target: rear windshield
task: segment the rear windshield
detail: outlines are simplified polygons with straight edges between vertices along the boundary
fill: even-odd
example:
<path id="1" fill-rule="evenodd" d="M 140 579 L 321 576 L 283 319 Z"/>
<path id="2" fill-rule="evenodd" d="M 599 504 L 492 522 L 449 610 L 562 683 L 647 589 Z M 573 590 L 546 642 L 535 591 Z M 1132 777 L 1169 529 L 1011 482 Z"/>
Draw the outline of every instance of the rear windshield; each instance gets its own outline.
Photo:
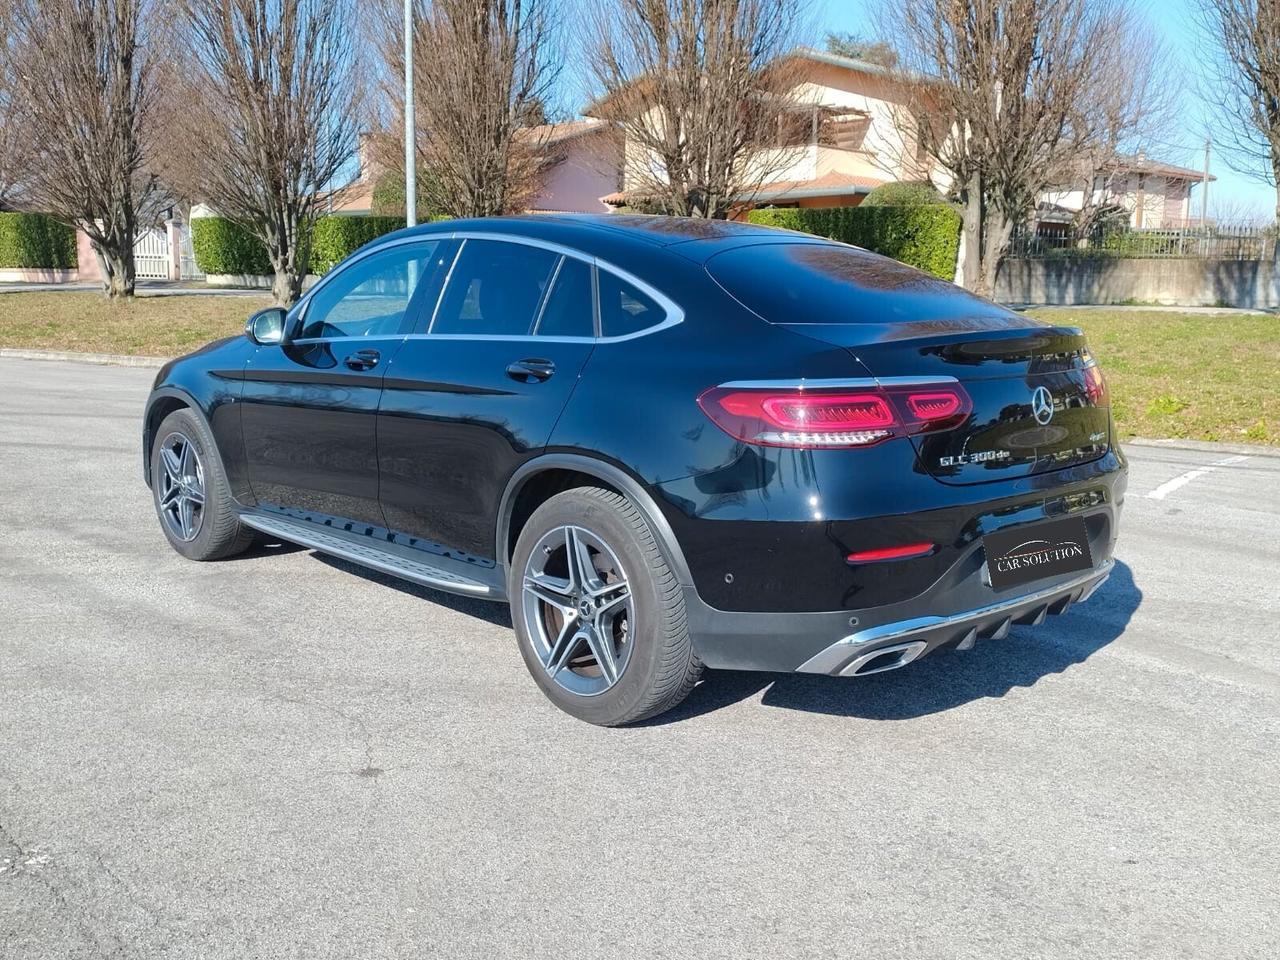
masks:
<path id="1" fill-rule="evenodd" d="M 734 298 L 769 322 L 792 324 L 898 323 L 965 318 L 1001 310 L 945 281 L 888 258 L 843 245 L 793 242 L 739 246 L 710 258 L 706 270 Z"/>

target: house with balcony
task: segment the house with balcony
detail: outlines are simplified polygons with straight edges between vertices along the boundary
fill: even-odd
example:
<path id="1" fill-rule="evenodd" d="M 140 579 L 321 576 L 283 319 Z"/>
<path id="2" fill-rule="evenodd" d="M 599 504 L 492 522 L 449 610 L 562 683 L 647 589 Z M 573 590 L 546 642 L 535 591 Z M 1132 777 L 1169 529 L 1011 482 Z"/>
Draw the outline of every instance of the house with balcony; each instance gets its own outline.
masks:
<path id="1" fill-rule="evenodd" d="M 1143 151 L 1133 155 L 1120 155 L 1109 160 L 1098 169 L 1081 169 L 1078 184 L 1046 192 L 1037 211 L 1038 225 L 1041 233 L 1053 233 L 1055 225 L 1071 225 L 1085 207 L 1109 209 L 1132 228 L 1177 228 L 1199 224 L 1200 218 L 1194 214 L 1199 204 L 1193 204 L 1193 188 L 1198 185 L 1203 189 L 1217 178 L 1200 171 L 1148 158 Z"/>
<path id="2" fill-rule="evenodd" d="M 757 164 L 763 174 L 747 199 L 757 205 L 814 207 L 855 206 L 875 187 L 892 180 L 920 179 L 924 173 L 901 117 L 908 108 L 908 91 L 892 72 L 879 65 L 804 47 L 793 54 L 801 69 L 802 81 L 795 92 L 793 109 L 779 126 L 777 143 L 762 151 Z M 637 200 L 650 176 L 651 159 L 635 143 L 623 142 L 620 155 L 621 188 L 600 198 L 612 207 L 621 208 Z M 585 113 L 604 112 L 599 101 L 587 107 Z"/>
<path id="3" fill-rule="evenodd" d="M 779 126 L 778 142 L 760 152 L 761 177 L 743 203 L 784 207 L 857 206 L 873 188 L 890 181 L 930 179 L 943 188 L 948 180 L 944 172 L 932 169 L 914 141 L 909 120 L 912 93 L 896 72 L 881 65 L 804 47 L 793 54 L 802 77 L 789 118 Z M 1081 170 L 1080 186 L 1068 186 L 1045 192 L 1036 218 L 1043 224 L 1066 227 L 1086 204 L 1084 183 L 1094 184 L 1088 203 L 1113 205 L 1127 211 L 1132 227 L 1184 225 L 1193 218 L 1192 187 L 1204 181 L 1204 173 L 1138 155 L 1115 157 L 1100 170 Z M 643 183 L 652 182 L 652 158 L 635 143 L 612 144 L 620 187 L 599 198 L 613 210 L 643 200 Z M 607 115 L 607 99 L 590 104 L 583 113 Z M 597 153 L 596 169 L 608 168 Z M 597 209 L 591 203 L 573 209 Z"/>

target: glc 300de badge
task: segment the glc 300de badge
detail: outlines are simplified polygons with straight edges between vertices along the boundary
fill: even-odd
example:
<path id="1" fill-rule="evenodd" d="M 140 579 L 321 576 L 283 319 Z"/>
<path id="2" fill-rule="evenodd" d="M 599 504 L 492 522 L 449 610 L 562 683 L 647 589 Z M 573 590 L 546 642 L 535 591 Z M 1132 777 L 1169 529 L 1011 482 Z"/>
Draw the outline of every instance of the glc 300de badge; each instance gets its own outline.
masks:
<path id="1" fill-rule="evenodd" d="M 1037 423 L 1043 426 L 1049 424 L 1054 414 L 1053 399 L 1049 390 L 1043 386 L 1038 386 L 1032 394 L 1032 412 Z"/>

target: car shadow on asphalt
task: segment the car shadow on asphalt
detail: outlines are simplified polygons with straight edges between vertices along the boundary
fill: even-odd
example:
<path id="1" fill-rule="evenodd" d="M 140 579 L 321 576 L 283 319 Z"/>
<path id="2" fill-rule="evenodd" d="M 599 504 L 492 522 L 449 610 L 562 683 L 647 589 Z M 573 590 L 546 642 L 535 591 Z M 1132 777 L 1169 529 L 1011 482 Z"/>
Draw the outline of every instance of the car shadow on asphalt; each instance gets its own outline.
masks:
<path id="1" fill-rule="evenodd" d="M 763 706 L 874 720 L 911 719 L 956 708 L 974 700 L 1002 697 L 1016 687 L 1031 687 L 1041 678 L 1066 671 L 1121 636 L 1143 599 L 1129 566 L 1118 559 L 1107 583 L 1085 603 L 1036 627 L 1015 626 L 1006 639 L 980 641 L 969 651 L 942 649 L 902 669 L 862 678 L 846 678 L 796 674 L 709 670 L 690 696 L 676 708 L 639 725 L 656 726 L 692 719 L 738 703 L 761 693 Z M 317 552 L 312 557 L 340 571 L 508 629 L 512 627 L 508 605 L 438 591 Z"/>
<path id="2" fill-rule="evenodd" d="M 943 649 L 901 669 L 857 679 L 797 674 L 770 674 L 734 671 L 709 671 L 684 704 L 648 722 L 651 726 L 691 719 L 743 701 L 763 691 L 763 706 L 874 720 L 911 719 L 956 708 L 974 700 L 1002 697 L 1016 687 L 1029 687 L 1045 676 L 1060 673 L 1082 662 L 1120 636 L 1143 599 L 1128 564 L 1117 561 L 1110 579 L 1092 598 L 1061 616 L 1048 618 L 1040 627 L 1014 627 L 1006 639 L 981 641 L 970 651 Z"/>

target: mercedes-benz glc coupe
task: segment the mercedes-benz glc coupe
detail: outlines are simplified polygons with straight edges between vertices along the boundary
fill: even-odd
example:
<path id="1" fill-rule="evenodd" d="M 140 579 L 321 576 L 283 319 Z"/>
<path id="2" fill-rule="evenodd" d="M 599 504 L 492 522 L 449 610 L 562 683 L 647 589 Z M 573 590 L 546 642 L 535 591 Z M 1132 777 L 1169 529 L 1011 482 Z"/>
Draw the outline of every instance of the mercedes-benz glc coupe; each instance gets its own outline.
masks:
<path id="1" fill-rule="evenodd" d="M 164 534 L 181 555 L 197 561 L 231 556 L 262 536 L 292 542 L 441 590 L 509 603 L 519 649 L 535 682 L 564 711 L 596 724 L 628 724 L 669 710 L 690 693 L 705 667 L 859 676 L 902 667 L 942 646 L 966 649 L 1084 601 L 1109 575 L 1127 466 L 1115 441 L 1105 380 L 1080 331 L 1031 320 L 880 255 L 811 236 L 741 224 L 613 215 L 504 218 L 439 223 L 389 234 L 358 251 L 316 283 L 291 310 L 267 309 L 251 317 L 245 335 L 219 341 L 162 368 L 144 414 L 144 467 Z"/>

